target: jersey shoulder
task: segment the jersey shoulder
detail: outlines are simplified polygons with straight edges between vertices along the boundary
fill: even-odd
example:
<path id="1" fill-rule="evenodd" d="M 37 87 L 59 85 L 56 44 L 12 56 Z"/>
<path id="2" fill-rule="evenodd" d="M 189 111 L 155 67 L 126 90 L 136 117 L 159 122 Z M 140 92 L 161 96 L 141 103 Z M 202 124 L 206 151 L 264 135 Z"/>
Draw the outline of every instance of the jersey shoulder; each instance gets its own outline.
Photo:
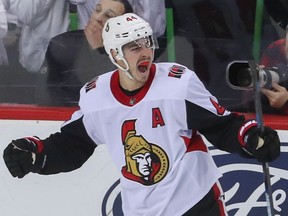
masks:
<path id="1" fill-rule="evenodd" d="M 92 79 L 83 86 L 80 91 L 80 96 L 79 105 L 82 107 L 86 107 L 86 105 L 91 104 L 89 105 L 97 103 L 97 104 L 101 104 L 108 98 L 110 98 L 111 92 L 110 87 L 110 83 L 111 77 L 114 71 L 112 71 L 106 73 L 102 75 L 96 76 L 96 77 Z"/>
<path id="2" fill-rule="evenodd" d="M 88 92 L 97 92 L 101 89 L 105 88 L 106 86 L 110 87 L 110 79 L 114 71 L 111 71 L 106 73 L 95 77 L 85 84 L 81 89 L 81 94 L 88 94 Z"/>
<path id="3" fill-rule="evenodd" d="M 157 75 L 166 77 L 170 79 L 171 78 L 175 78 L 175 80 L 180 79 L 185 79 L 185 77 L 195 76 L 193 75 L 195 75 L 194 71 L 193 71 L 185 66 L 178 63 L 170 62 L 164 62 L 160 63 L 155 63 L 156 67 Z"/>

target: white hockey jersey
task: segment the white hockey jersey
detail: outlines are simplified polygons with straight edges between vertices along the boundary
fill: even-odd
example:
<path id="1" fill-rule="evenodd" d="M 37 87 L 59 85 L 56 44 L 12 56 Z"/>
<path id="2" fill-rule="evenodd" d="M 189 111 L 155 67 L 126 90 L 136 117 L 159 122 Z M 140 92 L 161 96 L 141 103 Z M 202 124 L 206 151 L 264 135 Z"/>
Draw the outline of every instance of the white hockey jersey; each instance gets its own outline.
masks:
<path id="1" fill-rule="evenodd" d="M 229 117 L 230 112 L 218 105 L 216 98 L 207 91 L 194 72 L 181 65 L 174 63 L 154 63 L 152 67 L 149 79 L 145 85 L 137 94 L 130 96 L 124 94 L 119 85 L 119 71 L 110 72 L 95 78 L 81 89 L 81 93 L 79 105 L 81 110 L 75 112 L 70 120 L 65 123 L 64 127 L 81 118 L 88 134 L 97 145 L 106 144 L 113 160 L 121 173 L 121 192 L 124 216 L 136 216 L 140 215 L 163 216 L 171 215 L 176 216 L 183 214 L 205 196 L 221 175 L 199 134 L 198 130 L 213 127 L 213 119 L 210 123 L 208 116 L 219 118 Z"/>

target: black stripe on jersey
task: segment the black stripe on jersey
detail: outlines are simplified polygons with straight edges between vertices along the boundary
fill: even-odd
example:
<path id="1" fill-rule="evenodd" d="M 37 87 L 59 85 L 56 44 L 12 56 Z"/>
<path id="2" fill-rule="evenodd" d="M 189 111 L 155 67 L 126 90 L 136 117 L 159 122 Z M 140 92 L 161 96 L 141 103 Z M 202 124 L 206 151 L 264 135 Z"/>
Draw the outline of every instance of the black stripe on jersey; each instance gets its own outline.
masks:
<path id="1" fill-rule="evenodd" d="M 44 168 L 41 172 L 41 174 L 53 174 L 63 172 L 68 172 L 77 169 L 82 166 L 85 162 L 93 153 L 97 145 L 93 141 L 89 136 L 84 126 L 82 117 L 68 124 L 61 128 L 61 133 L 51 134 L 47 139 L 43 140 L 44 146 L 43 152 L 47 155 L 46 163 Z"/>
<path id="2" fill-rule="evenodd" d="M 209 142 L 219 149 L 229 152 L 234 153 L 238 152 L 242 155 L 243 151 L 238 141 L 238 132 L 240 128 L 244 121 L 244 116 L 240 116 L 232 113 L 228 115 L 224 116 L 219 116 L 193 103 L 186 101 L 187 123 L 189 129 L 196 130 L 200 132 Z"/>

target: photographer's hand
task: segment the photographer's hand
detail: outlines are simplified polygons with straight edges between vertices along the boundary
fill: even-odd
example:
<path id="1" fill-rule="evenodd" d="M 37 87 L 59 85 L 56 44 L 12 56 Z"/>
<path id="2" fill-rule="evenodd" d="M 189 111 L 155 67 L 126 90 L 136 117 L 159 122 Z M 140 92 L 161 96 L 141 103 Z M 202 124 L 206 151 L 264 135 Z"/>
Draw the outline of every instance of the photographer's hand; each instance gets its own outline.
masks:
<path id="1" fill-rule="evenodd" d="M 261 92 L 265 95 L 266 95 L 269 101 L 271 107 L 279 109 L 283 107 L 288 100 L 288 92 L 286 88 L 276 83 L 272 83 L 273 88 L 272 90 L 266 89 L 265 88 L 261 89 Z"/>

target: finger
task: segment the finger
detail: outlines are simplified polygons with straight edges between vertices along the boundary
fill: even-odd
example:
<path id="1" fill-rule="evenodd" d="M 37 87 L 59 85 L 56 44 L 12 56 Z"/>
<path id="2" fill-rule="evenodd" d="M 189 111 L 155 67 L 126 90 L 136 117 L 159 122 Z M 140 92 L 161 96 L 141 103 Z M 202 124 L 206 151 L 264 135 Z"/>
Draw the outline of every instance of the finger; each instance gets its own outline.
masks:
<path id="1" fill-rule="evenodd" d="M 263 88 L 260 90 L 263 94 L 267 95 L 269 91 L 268 89 Z"/>
<path id="2" fill-rule="evenodd" d="M 11 144 L 10 144 L 4 149 L 3 154 L 3 156 L 8 155 L 12 152 L 13 152 L 14 146 Z"/>
<path id="3" fill-rule="evenodd" d="M 278 91 L 283 91 L 284 90 L 285 92 L 286 89 L 280 85 L 276 83 L 273 82 L 272 85 L 273 88 Z"/>
<path id="4" fill-rule="evenodd" d="M 27 148 L 27 144 L 28 140 L 24 139 L 19 139 L 17 140 L 12 140 L 11 145 L 12 145 L 14 149 L 25 151 L 29 150 Z"/>
<path id="5" fill-rule="evenodd" d="M 12 142 L 11 144 L 13 145 L 13 149 L 16 150 L 28 152 L 28 150 L 23 149 L 23 145 L 22 148 L 18 147 L 20 146 Z"/>
<path id="6" fill-rule="evenodd" d="M 9 171 L 13 177 L 23 178 L 30 170 L 32 158 L 31 157 L 31 153 L 17 151 L 19 152 L 16 156 L 15 154 L 9 155 L 5 155 L 4 158 L 5 163 Z"/>
<path id="7" fill-rule="evenodd" d="M 273 97 L 275 93 L 274 91 L 267 89 L 263 88 L 262 87 L 261 92 L 268 97 Z"/>

